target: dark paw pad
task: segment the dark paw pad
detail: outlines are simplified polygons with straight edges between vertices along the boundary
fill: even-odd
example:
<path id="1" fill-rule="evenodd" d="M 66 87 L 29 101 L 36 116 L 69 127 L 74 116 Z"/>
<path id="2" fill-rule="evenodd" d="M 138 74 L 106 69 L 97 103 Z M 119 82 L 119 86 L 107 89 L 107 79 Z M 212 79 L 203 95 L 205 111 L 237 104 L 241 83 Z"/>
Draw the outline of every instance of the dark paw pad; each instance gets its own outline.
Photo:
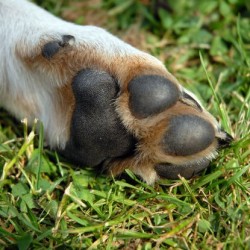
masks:
<path id="1" fill-rule="evenodd" d="M 168 130 L 165 135 L 163 139 L 163 147 L 166 153 L 173 155 L 180 156 L 185 156 L 194 154 L 199 152 L 207 148 L 214 140 L 215 136 L 215 132 L 213 126 L 209 123 L 203 119 L 197 116 L 191 115 L 180 115 L 182 116 L 177 116 L 171 119 Z"/>
<path id="2" fill-rule="evenodd" d="M 45 44 L 42 49 L 42 56 L 46 58 L 46 59 L 50 59 L 62 48 L 68 45 L 71 40 L 74 40 L 74 36 L 69 35 L 66 35 L 62 36 L 62 41 L 52 41 Z"/>
<path id="3" fill-rule="evenodd" d="M 202 170 L 203 170 L 209 166 L 210 161 L 206 159 L 205 158 L 202 162 L 190 164 L 188 165 L 180 165 L 164 164 L 160 164 L 155 167 L 155 169 L 158 175 L 163 178 L 172 179 L 178 179 L 179 177 L 179 175 L 186 178 L 187 179 L 189 179 L 200 174 Z"/>
<path id="4" fill-rule="evenodd" d="M 155 75 L 142 75 L 144 76 L 139 76 L 133 79 L 130 83 L 128 88 L 130 95 L 130 107 L 132 112 L 136 117 L 141 118 L 145 118 L 151 115 L 157 114 L 161 112 L 170 107 L 176 103 L 179 97 L 179 91 L 177 86 L 167 79 L 163 77 Z"/>
<path id="5" fill-rule="evenodd" d="M 117 96 L 118 90 L 118 86 L 116 82 L 108 73 L 97 70 L 86 69 L 79 72 L 74 79 L 72 86 L 75 99 L 75 108 L 72 119 L 70 139 L 63 153 L 67 158 L 81 164 L 95 166 L 108 159 L 124 156 L 132 152 L 135 144 L 133 136 L 128 133 L 115 112 L 114 101 Z"/>

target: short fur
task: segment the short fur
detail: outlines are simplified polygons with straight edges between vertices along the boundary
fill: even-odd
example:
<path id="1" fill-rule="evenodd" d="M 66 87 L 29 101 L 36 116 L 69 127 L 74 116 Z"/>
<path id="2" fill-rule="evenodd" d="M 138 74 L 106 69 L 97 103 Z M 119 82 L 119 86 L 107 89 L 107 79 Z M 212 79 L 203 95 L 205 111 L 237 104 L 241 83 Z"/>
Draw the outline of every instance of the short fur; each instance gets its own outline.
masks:
<path id="1" fill-rule="evenodd" d="M 125 43 L 101 28 L 90 26 L 81 26 L 67 22 L 53 16 L 49 13 L 29 2 L 24 0 L 0 0 L 0 35 L 1 39 L 0 54 L 0 105 L 19 119 L 26 118 L 31 125 L 35 119 L 39 119 L 43 124 L 45 132 L 45 139 L 51 147 L 56 149 L 71 159 L 77 158 L 81 164 L 100 165 L 113 175 L 120 175 L 126 168 L 130 169 L 148 183 L 154 183 L 160 176 L 178 178 L 178 174 L 190 178 L 190 168 L 185 175 L 185 166 L 200 169 L 206 168 L 207 164 L 216 154 L 220 140 L 230 141 L 230 136 L 221 130 L 215 118 L 205 110 L 195 96 L 180 85 L 159 60 L 146 53 L 140 51 Z M 85 137 L 81 136 L 72 139 L 75 132 L 73 123 L 82 126 L 81 119 L 89 119 L 79 112 L 79 94 L 74 92 L 72 85 L 78 74 L 84 70 L 92 71 L 93 83 L 102 91 L 101 79 L 98 72 L 104 72 L 110 80 L 115 87 L 105 87 L 103 91 L 113 91 L 118 88 L 111 96 L 107 95 L 105 105 L 94 103 L 100 110 L 92 115 L 93 125 L 98 131 L 97 122 L 98 116 L 106 104 L 113 106 L 103 119 L 113 119 L 116 123 L 113 130 L 109 130 L 115 124 L 111 123 L 104 123 L 107 129 L 104 134 L 105 140 L 110 138 L 105 133 L 115 131 L 118 127 L 125 131 L 128 138 L 133 137 L 118 153 L 112 154 L 107 153 L 115 150 L 108 149 L 104 157 L 95 162 L 85 160 L 87 156 L 82 153 L 84 148 L 77 148 L 77 144 L 83 147 L 92 147 L 94 151 L 102 144 L 92 144 L 91 125 L 87 134 L 89 141 L 82 143 Z M 173 117 L 191 115 L 196 116 L 206 121 L 214 131 L 214 137 L 206 148 L 192 154 L 177 155 L 169 154 L 164 149 L 168 142 L 163 140 L 164 136 Z M 145 89 L 137 84 L 154 87 L 151 79 L 162 79 L 170 84 L 169 89 L 175 89 L 173 98 L 168 97 L 170 101 L 159 101 L 161 106 L 157 108 L 158 102 L 142 96 L 141 101 L 136 101 Z M 112 144 L 124 135 L 118 128 L 117 137 L 110 143 L 110 147 L 119 147 L 119 143 Z M 167 173 L 170 165 L 177 169 L 173 175 Z M 98 151 L 89 153 L 93 159 L 97 157 Z M 150 109 L 152 104 L 157 105 L 148 113 L 146 108 Z M 87 111 L 92 109 L 92 105 L 83 108 Z M 137 87 L 130 91 L 130 83 Z M 142 115 L 136 114 L 137 110 L 143 110 Z M 74 147 L 78 152 L 74 157 Z M 159 98 L 157 92 L 153 98 Z M 164 163 L 167 169 L 164 174 Z M 121 143 L 128 141 L 121 139 Z M 139 109 L 142 104 L 144 109 Z M 166 146 L 171 149 L 171 144 Z M 102 137 L 101 133 L 98 138 Z"/>

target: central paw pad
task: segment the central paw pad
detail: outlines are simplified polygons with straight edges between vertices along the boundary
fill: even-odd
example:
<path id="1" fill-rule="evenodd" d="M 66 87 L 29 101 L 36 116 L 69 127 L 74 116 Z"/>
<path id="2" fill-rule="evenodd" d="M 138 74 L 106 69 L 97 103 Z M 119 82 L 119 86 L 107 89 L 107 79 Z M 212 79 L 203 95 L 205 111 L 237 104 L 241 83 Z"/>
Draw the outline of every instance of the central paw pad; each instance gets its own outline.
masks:
<path id="1" fill-rule="evenodd" d="M 95 166 L 111 158 L 120 157 L 131 153 L 133 150 L 135 142 L 133 136 L 126 131 L 115 111 L 113 100 L 117 97 L 118 87 L 116 81 L 108 74 L 106 72 L 97 70 L 86 69 L 79 72 L 75 77 L 73 81 L 72 87 L 75 98 L 75 109 L 72 117 L 71 132 L 71 137 L 67 144 L 65 149 L 62 153 L 68 158 L 77 163 Z"/>

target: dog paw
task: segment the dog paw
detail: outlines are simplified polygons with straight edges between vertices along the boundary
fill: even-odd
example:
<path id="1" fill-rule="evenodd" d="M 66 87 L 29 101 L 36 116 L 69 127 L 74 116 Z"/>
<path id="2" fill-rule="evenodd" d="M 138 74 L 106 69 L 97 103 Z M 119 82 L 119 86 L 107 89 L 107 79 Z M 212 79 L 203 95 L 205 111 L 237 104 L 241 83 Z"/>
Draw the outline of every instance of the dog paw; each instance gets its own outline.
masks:
<path id="1" fill-rule="evenodd" d="M 126 169 L 130 169 L 135 173 L 140 176 L 148 183 L 153 183 L 159 178 L 177 179 L 179 175 L 189 179 L 198 174 L 209 165 L 210 161 L 216 154 L 217 149 L 221 144 L 230 142 L 231 137 L 220 129 L 212 116 L 202 108 L 198 101 L 185 90 L 167 78 L 157 75 L 141 75 L 134 77 L 123 91 L 119 88 L 118 81 L 106 72 L 92 69 L 83 69 L 75 77 L 72 84 L 73 91 L 75 98 L 75 108 L 72 119 L 70 139 L 63 153 L 66 157 L 82 164 L 105 167 L 108 172 L 114 175 L 119 175 Z"/>
<path id="2" fill-rule="evenodd" d="M 64 131 L 65 144 L 59 143 L 58 150 L 67 158 L 81 165 L 87 165 L 103 167 L 106 171 L 113 175 L 120 175 L 126 168 L 131 170 L 149 184 L 153 183 L 160 178 L 176 179 L 179 175 L 188 178 L 195 176 L 208 166 L 210 161 L 215 157 L 220 146 L 229 144 L 233 138 L 221 129 L 213 116 L 205 110 L 195 96 L 180 85 L 177 81 L 156 58 L 135 49 L 97 28 L 99 38 L 104 37 L 99 41 L 79 37 L 78 33 L 63 35 L 59 38 L 41 43 L 35 55 L 24 58 L 29 68 L 38 75 L 46 73 L 46 78 L 52 92 L 58 94 L 52 95 L 57 111 L 51 119 L 61 121 L 63 129 L 57 131 Z M 89 36 L 85 31 L 85 36 Z"/>
<path id="3" fill-rule="evenodd" d="M 212 115 L 206 111 L 194 96 L 166 75 L 166 76 L 150 74 L 135 76 L 128 84 L 127 89 L 118 97 L 117 106 L 118 113 L 126 127 L 137 139 L 136 147 L 133 155 L 125 159 L 114 159 L 108 166 L 110 172 L 116 175 L 121 173 L 124 169 L 129 168 L 148 183 L 153 183 L 159 178 L 177 179 L 181 176 L 188 178 L 198 175 L 201 171 L 208 167 L 210 161 L 217 155 L 217 150 L 223 145 L 228 145 L 232 139 L 230 135 L 221 130 L 218 124 Z"/>

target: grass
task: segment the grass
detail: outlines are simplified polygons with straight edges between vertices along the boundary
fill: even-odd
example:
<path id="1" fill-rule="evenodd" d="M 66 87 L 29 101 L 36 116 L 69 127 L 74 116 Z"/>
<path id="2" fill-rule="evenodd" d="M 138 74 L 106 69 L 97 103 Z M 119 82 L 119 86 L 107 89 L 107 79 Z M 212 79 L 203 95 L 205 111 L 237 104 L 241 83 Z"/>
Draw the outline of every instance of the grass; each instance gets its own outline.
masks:
<path id="1" fill-rule="evenodd" d="M 250 87 L 250 38 L 249 27 L 250 7 L 248 1 L 239 0 L 201 1 L 169 1 L 169 6 L 159 5 L 160 0 L 153 6 L 147 1 L 130 0 L 68 1 L 36 1 L 53 13 L 82 24 L 91 23 L 100 24 L 129 42 L 161 59 L 172 73 L 189 89 L 194 92 L 217 118 L 225 129 L 234 136 L 235 140 L 230 148 L 222 150 L 218 157 L 201 177 L 190 180 L 180 179 L 176 181 L 163 180 L 153 186 L 149 186 L 137 179 L 129 170 L 130 182 L 97 175 L 90 168 L 78 169 L 64 161 L 55 153 L 43 146 L 43 130 L 41 125 L 39 134 L 34 133 L 34 129 L 29 130 L 24 122 L 18 125 L 4 110 L 0 112 L 0 249 L 144 249 L 250 249 Z"/>

